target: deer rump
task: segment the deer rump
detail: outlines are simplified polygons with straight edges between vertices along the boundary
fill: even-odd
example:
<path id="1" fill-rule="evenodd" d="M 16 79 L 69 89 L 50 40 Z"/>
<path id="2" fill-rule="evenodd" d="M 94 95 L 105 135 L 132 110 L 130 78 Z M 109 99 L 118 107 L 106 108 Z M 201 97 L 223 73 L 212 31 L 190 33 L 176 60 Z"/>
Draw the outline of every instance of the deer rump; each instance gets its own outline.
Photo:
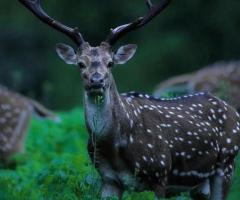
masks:
<path id="1" fill-rule="evenodd" d="M 4 165 L 8 163 L 14 154 L 22 152 L 24 149 L 24 141 L 32 114 L 33 113 L 39 117 L 46 118 L 53 120 L 58 120 L 57 116 L 35 100 L 25 97 L 18 93 L 10 91 L 5 87 L 0 85 L 0 123 L 1 127 L 0 134 L 0 165 Z"/>
<path id="2" fill-rule="evenodd" d="M 176 193 L 192 189 L 198 186 L 201 191 L 209 187 L 209 179 L 217 174 L 224 177 L 225 180 L 229 182 L 232 176 L 234 164 L 234 159 L 238 152 L 240 141 L 240 129 L 239 116 L 234 109 L 221 100 L 209 94 L 201 93 L 180 98 L 165 100 L 157 99 L 135 93 L 130 93 L 121 97 L 126 113 L 128 121 L 125 121 L 125 126 L 121 126 L 120 130 L 121 136 L 116 140 L 110 138 L 98 143 L 96 147 L 92 146 L 92 139 L 89 143 L 89 153 L 92 159 L 96 160 L 96 166 L 103 177 L 107 174 L 113 174 L 113 182 L 121 187 L 125 188 L 134 187 L 138 190 L 156 190 L 156 185 L 160 185 L 166 188 L 166 196 L 170 196 Z M 97 148 L 97 154 L 95 159 L 93 155 L 94 149 Z M 118 146 L 119 148 L 112 148 L 112 146 Z"/>

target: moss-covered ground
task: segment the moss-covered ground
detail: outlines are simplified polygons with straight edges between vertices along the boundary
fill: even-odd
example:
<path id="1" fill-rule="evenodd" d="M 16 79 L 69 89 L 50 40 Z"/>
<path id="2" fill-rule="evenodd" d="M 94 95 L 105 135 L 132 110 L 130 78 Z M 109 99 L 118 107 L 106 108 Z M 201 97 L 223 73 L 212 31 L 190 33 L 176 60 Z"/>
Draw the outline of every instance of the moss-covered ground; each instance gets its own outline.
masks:
<path id="1" fill-rule="evenodd" d="M 14 159 L 17 163 L 17 167 L 12 169 L 0 169 L 0 200 L 91 200 L 100 199 L 99 194 L 99 190 L 101 183 L 100 178 L 92 166 L 88 156 L 86 147 L 88 135 L 85 128 L 83 115 L 81 109 L 77 109 L 70 112 L 59 114 L 62 120 L 59 124 L 46 120 L 33 119 L 26 139 L 25 152 L 14 157 Z M 238 159 L 235 175 L 230 194 L 229 200 L 240 200 L 240 159 Z M 125 192 L 124 196 L 124 200 L 153 200 L 153 193 L 149 192 L 137 193 L 129 192 Z M 184 200 L 189 199 L 183 196 L 171 199 Z"/>

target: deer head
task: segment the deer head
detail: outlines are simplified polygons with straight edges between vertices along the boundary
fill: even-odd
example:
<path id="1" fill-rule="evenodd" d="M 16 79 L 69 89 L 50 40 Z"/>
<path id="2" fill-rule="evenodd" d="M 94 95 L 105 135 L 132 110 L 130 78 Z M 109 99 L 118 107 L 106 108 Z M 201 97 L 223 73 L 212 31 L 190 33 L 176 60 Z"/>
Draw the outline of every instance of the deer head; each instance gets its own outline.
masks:
<path id="1" fill-rule="evenodd" d="M 101 93 L 109 87 L 111 83 L 112 77 L 111 70 L 114 65 L 127 63 L 125 62 L 132 58 L 136 51 L 137 46 L 133 44 L 127 45 L 120 47 L 115 53 L 112 48 L 115 43 L 122 37 L 131 31 L 139 28 L 143 26 L 153 19 L 156 15 L 160 13 L 170 2 L 170 0 L 162 0 L 158 5 L 154 6 L 150 0 L 146 1 L 149 11 L 144 17 L 140 17 L 130 23 L 123 25 L 117 27 L 111 30 L 105 41 L 101 42 L 99 46 L 95 47 L 91 47 L 88 42 L 84 41 L 83 37 L 78 28 L 73 28 L 66 26 L 52 18 L 47 15 L 43 10 L 40 4 L 42 0 L 19 0 L 22 4 L 28 8 L 31 12 L 43 22 L 47 24 L 53 28 L 63 33 L 69 37 L 75 42 L 77 46 L 76 50 L 69 46 L 64 44 L 56 44 L 56 50 L 61 59 L 63 59 L 67 64 L 76 65 L 81 69 L 81 74 L 83 82 L 85 89 L 88 93 Z"/>
<path id="2" fill-rule="evenodd" d="M 104 93 L 105 89 L 110 88 L 112 78 L 111 71 L 114 64 L 123 64 L 127 62 L 134 54 L 136 50 L 136 45 L 128 45 L 121 47 L 115 54 L 111 49 L 110 45 L 106 42 L 102 42 L 100 46 L 96 47 L 92 47 L 86 42 L 77 50 L 76 54 L 73 48 L 67 45 L 63 44 L 57 44 L 56 50 L 58 54 L 67 64 L 71 64 L 79 66 L 85 90 L 89 93 L 94 94 Z"/>

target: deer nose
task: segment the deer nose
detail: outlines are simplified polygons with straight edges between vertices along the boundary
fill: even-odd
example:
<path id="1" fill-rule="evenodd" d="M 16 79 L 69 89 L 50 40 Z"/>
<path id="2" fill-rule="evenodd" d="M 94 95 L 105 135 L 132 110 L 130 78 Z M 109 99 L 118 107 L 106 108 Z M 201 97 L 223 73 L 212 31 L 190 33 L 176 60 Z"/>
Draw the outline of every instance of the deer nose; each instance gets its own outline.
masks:
<path id="1" fill-rule="evenodd" d="M 99 73 L 95 73 L 95 75 L 94 73 L 90 79 L 91 84 L 96 85 L 102 85 L 104 80 L 103 76 Z"/>

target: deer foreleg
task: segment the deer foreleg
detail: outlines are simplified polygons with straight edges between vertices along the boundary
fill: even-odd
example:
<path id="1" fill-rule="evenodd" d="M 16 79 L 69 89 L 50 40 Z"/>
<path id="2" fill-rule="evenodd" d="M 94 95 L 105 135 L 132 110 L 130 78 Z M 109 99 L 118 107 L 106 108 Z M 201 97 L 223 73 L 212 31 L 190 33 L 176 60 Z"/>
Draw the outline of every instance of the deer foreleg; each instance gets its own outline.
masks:
<path id="1" fill-rule="evenodd" d="M 224 180 L 224 176 L 221 176 L 217 174 L 213 176 L 210 181 L 210 185 L 211 191 L 210 200 L 224 200 L 223 191 Z"/>
<path id="2" fill-rule="evenodd" d="M 190 191 L 190 195 L 193 200 L 208 200 L 210 196 L 210 184 L 209 179 L 206 179 L 203 183 L 199 185 Z"/>
<path id="3" fill-rule="evenodd" d="M 231 184 L 231 181 L 228 181 L 224 179 L 223 186 L 223 198 L 221 199 L 226 200 L 228 195 Z"/>
<path id="4" fill-rule="evenodd" d="M 155 185 L 154 187 L 153 185 L 153 190 L 155 194 L 155 200 L 157 200 L 157 199 L 165 197 L 165 187 L 164 187 L 160 185 Z"/>
<path id="5" fill-rule="evenodd" d="M 232 176 L 233 178 L 234 165 L 234 161 L 230 163 L 229 164 L 225 170 L 225 175 L 223 183 L 223 200 L 226 200 L 228 195 L 231 184 Z"/>
<path id="6" fill-rule="evenodd" d="M 226 164 L 224 169 L 223 167 L 223 174 L 221 174 L 221 176 L 218 174 L 217 174 L 210 180 L 211 192 L 211 200 L 226 200 L 229 192 L 231 182 L 233 175 L 235 164 L 234 158 L 230 158 L 228 162 Z"/>
<path id="7" fill-rule="evenodd" d="M 120 200 L 122 197 L 123 189 L 120 184 L 115 172 L 107 162 L 102 160 L 101 164 L 100 164 L 98 169 L 102 177 L 103 185 L 102 183 L 101 193 L 101 197 L 102 199 L 106 199 L 110 197 L 118 197 Z"/>
<path id="8" fill-rule="evenodd" d="M 211 198 L 209 199 L 214 200 L 226 200 L 228 195 L 231 183 L 231 178 L 229 179 L 224 178 L 224 176 L 215 176 L 212 181 L 211 186 Z"/>
<path id="9" fill-rule="evenodd" d="M 120 199 L 122 198 L 122 194 L 123 192 L 122 188 L 119 187 L 115 184 L 111 182 L 105 182 L 104 184 L 103 182 L 101 194 L 101 199 L 106 199 L 110 197 L 118 197 Z"/>

